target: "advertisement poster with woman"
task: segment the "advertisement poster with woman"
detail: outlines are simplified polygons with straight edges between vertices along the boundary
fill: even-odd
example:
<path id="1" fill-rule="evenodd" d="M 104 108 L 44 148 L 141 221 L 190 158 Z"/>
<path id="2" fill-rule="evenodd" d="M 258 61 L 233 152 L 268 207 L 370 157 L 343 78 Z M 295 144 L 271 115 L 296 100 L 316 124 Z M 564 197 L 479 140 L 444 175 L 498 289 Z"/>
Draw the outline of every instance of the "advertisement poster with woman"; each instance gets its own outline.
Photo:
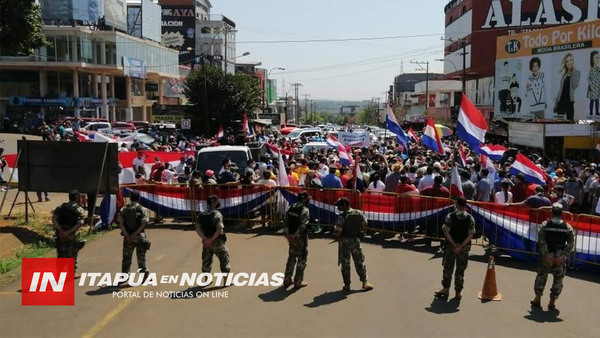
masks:
<path id="1" fill-rule="evenodd" d="M 557 120 L 570 121 L 600 119 L 600 19 L 591 22 L 560 26 L 547 29 L 502 37 L 498 37 L 495 84 L 496 90 L 495 112 L 503 118 L 527 120 Z"/>

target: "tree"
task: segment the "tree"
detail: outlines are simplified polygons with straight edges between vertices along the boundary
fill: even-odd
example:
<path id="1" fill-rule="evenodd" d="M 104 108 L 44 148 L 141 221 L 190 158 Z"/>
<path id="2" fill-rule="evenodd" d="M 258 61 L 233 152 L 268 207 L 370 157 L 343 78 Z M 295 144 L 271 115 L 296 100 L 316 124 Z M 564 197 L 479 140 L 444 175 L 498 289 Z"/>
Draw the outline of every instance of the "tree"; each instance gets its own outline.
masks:
<path id="1" fill-rule="evenodd" d="M 374 107 L 367 107 L 358 112 L 356 116 L 356 123 L 363 125 L 369 125 L 374 126 L 378 125 L 378 110 Z"/>
<path id="2" fill-rule="evenodd" d="M 31 0 L 0 0 L 0 28 L 1 54 L 6 55 L 31 54 L 36 49 L 49 44 L 45 36 L 42 31 L 44 25 L 42 18 L 40 5 Z"/>
<path id="3" fill-rule="evenodd" d="M 244 112 L 250 114 L 259 107 L 260 93 L 258 80 L 245 74 L 227 74 L 218 68 L 206 65 L 201 68 L 191 71 L 187 77 L 185 94 L 189 100 L 196 108 L 192 117 L 194 129 L 198 131 L 203 130 L 205 134 L 210 136 L 218 130 L 219 126 L 238 128 Z"/>

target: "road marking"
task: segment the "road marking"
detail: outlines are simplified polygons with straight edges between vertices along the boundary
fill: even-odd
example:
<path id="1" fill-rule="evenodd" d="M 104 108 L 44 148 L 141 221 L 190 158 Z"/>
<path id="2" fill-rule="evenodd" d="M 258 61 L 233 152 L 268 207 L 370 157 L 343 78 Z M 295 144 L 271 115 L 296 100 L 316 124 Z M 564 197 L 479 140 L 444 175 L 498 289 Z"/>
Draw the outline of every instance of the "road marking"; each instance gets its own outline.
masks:
<path id="1" fill-rule="evenodd" d="M 116 316 L 122 311 L 123 311 L 128 304 L 134 299 L 132 298 L 127 298 L 122 301 L 102 319 L 98 322 L 89 330 L 82 337 L 89 338 L 93 337 L 97 334 Z"/>

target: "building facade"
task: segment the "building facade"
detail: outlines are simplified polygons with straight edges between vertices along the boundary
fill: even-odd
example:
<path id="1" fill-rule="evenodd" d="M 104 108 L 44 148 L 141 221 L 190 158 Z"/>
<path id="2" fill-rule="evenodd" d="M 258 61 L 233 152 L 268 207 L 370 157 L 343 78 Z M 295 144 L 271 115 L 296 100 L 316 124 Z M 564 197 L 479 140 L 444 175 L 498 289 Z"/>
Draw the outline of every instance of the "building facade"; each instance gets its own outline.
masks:
<path id="1" fill-rule="evenodd" d="M 136 38 L 115 30 L 99 30 L 95 27 L 48 25 L 43 30 L 52 45 L 38 49 L 33 55 L 14 57 L 2 57 L 0 64 L 0 113 L 12 120 L 23 120 L 28 116 L 41 114 L 48 120 L 65 116 L 99 117 L 114 121 L 149 120 L 151 106 L 156 103 L 162 104 L 165 94 L 166 84 L 173 78 L 179 78 L 177 51 L 166 48 L 156 42 Z"/>

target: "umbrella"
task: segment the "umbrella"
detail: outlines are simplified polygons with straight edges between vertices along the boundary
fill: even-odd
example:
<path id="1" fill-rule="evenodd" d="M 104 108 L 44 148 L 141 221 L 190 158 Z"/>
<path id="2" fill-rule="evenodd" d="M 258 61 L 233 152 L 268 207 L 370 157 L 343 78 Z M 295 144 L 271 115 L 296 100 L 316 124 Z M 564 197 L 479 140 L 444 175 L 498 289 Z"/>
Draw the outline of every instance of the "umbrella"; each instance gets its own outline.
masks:
<path id="1" fill-rule="evenodd" d="M 447 137 L 453 135 L 453 131 L 448 127 L 440 124 L 435 124 L 435 126 L 441 138 L 442 137 Z"/>

